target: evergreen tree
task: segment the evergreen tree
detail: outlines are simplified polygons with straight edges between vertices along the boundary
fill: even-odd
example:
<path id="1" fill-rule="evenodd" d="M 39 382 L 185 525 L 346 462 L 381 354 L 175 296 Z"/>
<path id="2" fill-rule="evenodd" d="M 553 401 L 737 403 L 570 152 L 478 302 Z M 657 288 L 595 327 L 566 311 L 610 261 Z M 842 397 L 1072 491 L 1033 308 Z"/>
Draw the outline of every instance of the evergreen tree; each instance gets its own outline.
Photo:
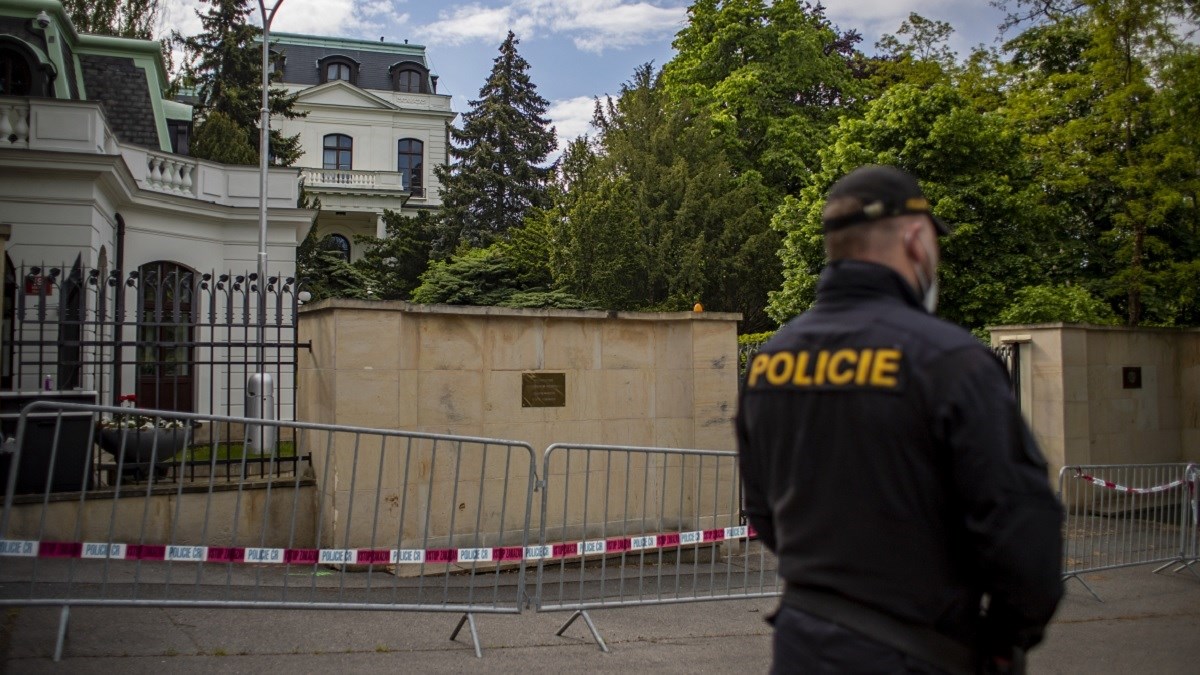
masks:
<path id="1" fill-rule="evenodd" d="M 773 254 L 780 240 L 769 227 L 769 196 L 755 173 L 736 175 L 709 119 L 686 101 L 673 102 L 649 63 L 638 68 L 615 101 L 610 98 L 598 107 L 594 123 L 600 133 L 592 146 L 583 141 L 572 142 L 560 165 L 567 191 L 562 196 L 555 237 L 559 250 L 551 259 L 561 287 L 609 309 L 687 310 L 698 301 L 711 310 L 743 313 L 746 329 L 774 327 L 763 311 L 769 291 L 780 283 L 780 266 Z"/>
<path id="2" fill-rule="evenodd" d="M 198 126 L 190 145 L 190 152 L 194 156 L 225 164 L 240 165 L 257 164 L 256 139 L 250 138 L 248 130 L 235 124 L 227 115 L 218 111 L 211 111 L 204 122 Z"/>
<path id="3" fill-rule="evenodd" d="M 420 277 L 428 266 L 433 228 L 429 211 L 419 211 L 415 217 L 405 216 L 390 210 L 385 210 L 383 216 L 386 234 L 382 239 L 372 236 L 357 236 L 356 241 L 362 248 L 362 256 L 354 264 L 367 279 L 377 298 L 384 300 L 407 300 L 413 289 L 418 285 Z"/>
<path id="4" fill-rule="evenodd" d="M 478 247 L 506 238 L 508 230 L 520 225 L 530 209 L 545 205 L 550 169 L 539 166 L 556 146 L 556 134 L 545 115 L 549 102 L 539 95 L 528 73 L 529 63 L 517 53 L 518 40 L 510 30 L 477 101 L 470 101 L 470 110 L 463 114 L 462 130 L 450 128 L 452 164 L 435 170 L 442 184 L 443 206 L 439 240 L 435 243 L 440 254 L 449 253 L 462 242 Z"/>
<path id="5" fill-rule="evenodd" d="M 197 125 L 196 136 L 202 135 L 210 113 L 217 112 L 225 116 L 229 124 L 246 131 L 245 137 L 251 141 L 252 164 L 258 161 L 258 135 L 261 100 L 261 42 L 262 30 L 248 22 L 252 9 L 249 0 L 205 0 L 210 6 L 206 13 L 197 12 L 203 27 L 202 33 L 185 38 L 175 32 L 172 39 L 185 48 L 189 61 L 185 67 L 184 82 L 195 87 L 199 102 L 196 110 L 197 118 L 203 120 Z M 285 137 L 275 128 L 270 132 L 270 150 L 272 163 L 284 166 L 292 165 L 302 153 L 299 147 L 299 135 Z M 292 109 L 297 97 L 277 88 L 270 91 L 269 110 L 273 117 L 295 118 L 303 116 Z M 193 152 L 195 156 L 216 161 L 221 159 Z M 233 156 L 246 156 L 241 152 L 233 152 Z"/>
<path id="6" fill-rule="evenodd" d="M 344 253 L 331 242 L 330 238 L 319 233 L 315 223 L 297 249 L 296 256 L 296 264 L 297 274 L 303 289 L 310 293 L 312 301 L 333 297 L 364 299 L 369 297 L 369 278 L 360 268 L 345 260 Z"/>

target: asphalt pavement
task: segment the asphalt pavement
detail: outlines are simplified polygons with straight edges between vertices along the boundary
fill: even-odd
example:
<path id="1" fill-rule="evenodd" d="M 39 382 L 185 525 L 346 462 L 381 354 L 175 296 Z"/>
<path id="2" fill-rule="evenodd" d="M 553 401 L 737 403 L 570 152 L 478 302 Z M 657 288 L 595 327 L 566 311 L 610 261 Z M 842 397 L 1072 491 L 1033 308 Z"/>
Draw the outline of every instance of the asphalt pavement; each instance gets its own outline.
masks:
<path id="1" fill-rule="evenodd" d="M 574 622 L 562 637 L 554 634 L 571 615 L 565 612 L 475 616 L 483 657 L 477 660 L 466 626 L 455 641 L 449 640 L 460 614 L 338 611 L 75 607 L 70 610 L 69 637 L 61 663 L 51 661 L 60 612 L 56 607 L 0 607 L 0 671 L 8 673 L 242 673 L 267 674 L 403 672 L 665 672 L 672 673 L 767 672 L 770 659 L 770 629 L 764 620 L 777 602 L 772 598 L 592 610 L 588 615 L 612 651 L 601 653 L 582 620 Z M 1102 600 L 1097 600 L 1078 580 L 1068 579 L 1066 596 L 1042 646 L 1030 654 L 1029 673 L 1200 673 L 1200 576 L 1189 571 L 1156 574 L 1146 566 L 1091 573 L 1083 578 Z"/>

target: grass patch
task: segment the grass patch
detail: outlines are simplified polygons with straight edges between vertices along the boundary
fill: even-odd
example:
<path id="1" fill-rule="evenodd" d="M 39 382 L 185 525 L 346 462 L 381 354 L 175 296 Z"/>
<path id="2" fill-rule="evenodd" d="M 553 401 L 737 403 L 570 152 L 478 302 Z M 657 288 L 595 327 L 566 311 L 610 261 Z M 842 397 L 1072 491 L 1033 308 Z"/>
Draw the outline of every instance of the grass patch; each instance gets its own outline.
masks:
<path id="1" fill-rule="evenodd" d="M 243 443 L 236 443 L 224 442 L 216 444 L 200 444 L 184 450 L 175 457 L 177 461 L 185 461 L 189 463 L 206 463 L 212 460 L 214 449 L 217 460 L 239 460 L 245 457 L 249 459 L 258 459 L 270 456 L 252 452 L 247 454 Z M 295 457 L 295 443 L 291 441 L 278 441 L 276 451 L 276 458 L 290 458 Z"/>

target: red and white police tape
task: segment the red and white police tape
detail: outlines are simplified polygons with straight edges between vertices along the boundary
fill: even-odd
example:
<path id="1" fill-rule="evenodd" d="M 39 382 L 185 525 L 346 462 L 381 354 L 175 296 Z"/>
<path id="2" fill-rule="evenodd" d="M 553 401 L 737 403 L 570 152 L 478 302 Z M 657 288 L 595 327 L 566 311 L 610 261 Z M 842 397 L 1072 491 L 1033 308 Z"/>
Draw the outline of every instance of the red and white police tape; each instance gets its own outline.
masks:
<path id="1" fill-rule="evenodd" d="M 63 558 L 187 562 L 286 564 L 290 565 L 335 564 L 375 565 L 538 561 L 605 554 L 634 553 L 754 537 L 756 533 L 749 525 L 685 532 L 665 533 L 519 547 L 416 549 L 306 549 L 202 546 L 23 540 L 0 540 L 0 557 Z"/>
<path id="2" fill-rule="evenodd" d="M 1108 480 L 1098 478 L 1084 473 L 1080 470 L 1076 468 L 1075 473 L 1076 478 L 1089 482 L 1098 486 L 1120 492 L 1131 494 L 1151 494 L 1164 492 L 1191 483 L 1186 479 L 1179 479 L 1166 484 L 1145 488 L 1136 488 L 1124 486 Z"/>

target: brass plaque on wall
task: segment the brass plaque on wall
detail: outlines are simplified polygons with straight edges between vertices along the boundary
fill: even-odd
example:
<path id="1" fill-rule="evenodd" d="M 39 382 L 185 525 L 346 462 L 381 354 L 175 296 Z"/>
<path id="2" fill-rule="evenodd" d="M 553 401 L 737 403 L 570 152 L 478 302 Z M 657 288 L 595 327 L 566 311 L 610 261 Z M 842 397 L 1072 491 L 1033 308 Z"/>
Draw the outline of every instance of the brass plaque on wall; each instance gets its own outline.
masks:
<path id="1" fill-rule="evenodd" d="M 522 373 L 522 407 L 566 407 L 565 373 Z"/>

